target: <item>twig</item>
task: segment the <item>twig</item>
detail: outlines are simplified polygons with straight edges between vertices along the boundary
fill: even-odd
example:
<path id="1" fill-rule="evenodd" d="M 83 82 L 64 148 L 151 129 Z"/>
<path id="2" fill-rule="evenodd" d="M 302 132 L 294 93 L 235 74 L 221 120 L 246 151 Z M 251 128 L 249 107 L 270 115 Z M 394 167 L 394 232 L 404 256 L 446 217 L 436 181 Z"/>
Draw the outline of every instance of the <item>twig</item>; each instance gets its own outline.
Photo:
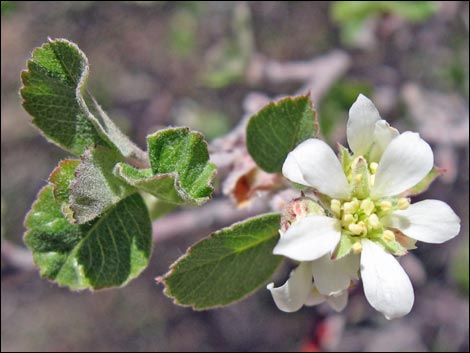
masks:
<path id="1" fill-rule="evenodd" d="M 225 198 L 221 200 L 214 200 L 207 204 L 197 209 L 190 209 L 168 215 L 154 222 L 153 227 L 153 236 L 154 242 L 158 243 L 162 242 L 192 233 L 197 233 L 210 228 L 223 227 L 252 216 L 260 214 L 269 210 L 268 203 L 263 199 L 257 199 L 248 207 L 241 209 L 236 209 L 233 203 Z"/>
<path id="2" fill-rule="evenodd" d="M 1 252 L 2 268 L 6 266 L 14 270 L 25 271 L 30 271 L 34 269 L 34 264 L 31 252 L 24 247 L 13 244 L 7 240 L 3 239 L 1 241 Z"/>

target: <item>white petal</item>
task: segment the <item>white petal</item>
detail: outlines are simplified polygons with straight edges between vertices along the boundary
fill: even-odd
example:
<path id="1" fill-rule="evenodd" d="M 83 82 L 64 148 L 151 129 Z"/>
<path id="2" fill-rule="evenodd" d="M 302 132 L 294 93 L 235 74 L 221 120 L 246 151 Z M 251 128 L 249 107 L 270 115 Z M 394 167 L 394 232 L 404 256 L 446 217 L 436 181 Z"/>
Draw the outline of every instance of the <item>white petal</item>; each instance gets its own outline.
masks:
<path id="1" fill-rule="evenodd" d="M 350 188 L 344 172 L 338 159 L 333 150 L 324 142 L 318 139 L 308 139 L 296 147 L 293 151 L 289 153 L 284 163 L 282 171 L 284 176 L 292 181 L 310 186 L 316 189 L 320 192 L 334 198 L 348 198 L 350 194 Z"/>
<path id="2" fill-rule="evenodd" d="M 284 176 L 293 182 L 304 185 L 309 186 L 309 185 L 305 180 L 301 172 L 299 165 L 296 160 L 294 155 L 291 151 L 291 153 L 289 153 L 283 165 L 283 169 L 282 169 Z"/>
<path id="3" fill-rule="evenodd" d="M 335 248 L 340 238 L 340 224 L 338 220 L 324 216 L 311 215 L 300 219 L 295 223 L 283 234 L 273 251 L 274 255 L 282 255 L 297 261 L 310 261 L 315 260 L 328 253 L 331 253 Z"/>
<path id="4" fill-rule="evenodd" d="M 332 307 L 335 311 L 340 312 L 345 308 L 348 302 L 348 291 L 346 290 L 339 295 L 337 296 L 329 296 L 327 299 L 328 304 Z"/>
<path id="5" fill-rule="evenodd" d="M 309 295 L 305 303 L 306 306 L 314 306 L 322 303 L 326 301 L 326 297 L 318 292 L 315 288 L 315 286 L 313 286 L 313 289 Z"/>
<path id="6" fill-rule="evenodd" d="M 331 260 L 330 255 L 328 254 L 314 261 L 312 267 L 314 281 L 315 285 L 321 294 L 326 295 L 337 295 L 349 287 L 352 278 L 356 278 L 359 267 L 359 256 L 352 254 L 344 257 L 338 260 Z"/>
<path id="7" fill-rule="evenodd" d="M 268 284 L 267 289 L 270 290 L 277 307 L 282 311 L 287 312 L 294 312 L 300 309 L 306 301 L 308 296 L 313 290 L 311 266 L 311 262 L 302 262 L 296 269 L 291 272 L 290 277 L 282 287 L 275 288 L 273 283 Z"/>
<path id="8" fill-rule="evenodd" d="M 391 141 L 383 154 L 378 166 L 375 178 L 375 182 L 370 195 L 374 198 L 378 198 L 396 195 L 415 185 L 423 179 L 433 167 L 433 154 L 429 145 L 419 137 L 419 133 L 405 132 Z"/>
<path id="9" fill-rule="evenodd" d="M 371 100 L 361 94 L 360 94 L 357 99 L 351 107 L 349 111 L 349 118 L 347 124 L 347 138 L 349 146 L 355 155 L 365 155 L 368 151 L 373 141 L 374 130 L 376 122 L 381 119 L 379 113 Z"/>
<path id="10" fill-rule="evenodd" d="M 409 237 L 421 241 L 431 243 L 442 243 L 455 237 L 460 232 L 460 219 L 446 203 L 436 200 L 425 200 L 410 205 L 408 209 L 394 211 L 391 216 L 387 221 L 387 225 L 393 228 L 397 228 Z"/>
<path id="11" fill-rule="evenodd" d="M 399 131 L 392 127 L 384 120 L 380 120 L 376 122 L 374 132 L 373 145 L 369 155 L 369 162 L 378 162 L 386 148 L 395 137 L 399 136 Z"/>
<path id="12" fill-rule="evenodd" d="M 363 247 L 361 255 L 361 273 L 365 295 L 371 306 L 384 314 L 387 319 L 397 318 L 405 315 L 409 313 L 414 303 L 414 295 L 413 288 L 408 276 L 395 258 L 382 247 L 364 238 L 362 242 Z"/>

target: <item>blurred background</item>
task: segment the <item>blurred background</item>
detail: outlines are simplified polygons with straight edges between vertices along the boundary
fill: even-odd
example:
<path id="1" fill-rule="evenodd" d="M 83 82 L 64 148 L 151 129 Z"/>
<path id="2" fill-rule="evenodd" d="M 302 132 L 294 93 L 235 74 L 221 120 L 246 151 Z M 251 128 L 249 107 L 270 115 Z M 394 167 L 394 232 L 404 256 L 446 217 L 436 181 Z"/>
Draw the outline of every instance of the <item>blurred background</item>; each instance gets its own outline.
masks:
<path id="1" fill-rule="evenodd" d="M 350 2 L 261 2 L 119 1 L 29 2 L 1 1 L 1 213 L 2 250 L 1 277 L 1 351 L 453 351 L 469 351 L 469 217 L 469 148 L 468 139 L 469 111 L 469 2 L 388 1 Z M 264 288 L 238 304 L 202 313 L 173 305 L 155 281 L 192 243 L 229 220 L 224 216 L 157 240 L 150 267 L 124 289 L 75 293 L 40 279 L 22 245 L 23 219 L 57 161 L 68 155 L 45 140 L 33 126 L 19 99 L 20 75 L 32 50 L 49 38 L 66 38 L 78 44 L 88 57 L 92 69 L 88 82 L 91 91 L 119 126 L 144 149 L 146 134 L 166 125 L 184 125 L 203 132 L 210 141 L 231 131 L 243 116 L 255 110 L 268 99 L 310 90 L 319 115 L 322 134 L 329 142 L 344 141 L 347 110 L 360 92 L 372 98 L 384 118 L 401 130 L 417 130 L 433 147 L 437 165 L 447 170 L 420 199 L 433 198 L 448 202 L 462 220 L 461 235 L 442 245 L 422 244 L 402 261 L 414 284 L 416 301 L 412 312 L 403 319 L 388 321 L 368 305 L 360 287 L 353 289 L 347 309 L 341 314 L 332 313 L 328 307 L 306 308 L 292 315 L 279 312 Z M 277 284 L 284 282 L 288 270 L 282 269 L 275 280 Z M 228 199 L 219 189 L 215 197 L 225 203 Z M 173 215 L 185 215 L 185 210 L 178 210 Z M 242 212 L 257 212 L 249 207 Z"/>

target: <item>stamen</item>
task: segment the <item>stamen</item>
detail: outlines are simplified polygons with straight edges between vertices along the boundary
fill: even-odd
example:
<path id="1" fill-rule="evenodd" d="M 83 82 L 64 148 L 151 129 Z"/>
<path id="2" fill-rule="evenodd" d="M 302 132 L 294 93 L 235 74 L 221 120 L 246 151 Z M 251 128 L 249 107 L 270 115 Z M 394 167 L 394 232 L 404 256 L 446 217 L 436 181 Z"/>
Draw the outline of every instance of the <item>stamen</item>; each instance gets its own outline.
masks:
<path id="1" fill-rule="evenodd" d="M 364 232 L 364 225 L 362 221 L 362 224 L 357 224 L 353 223 L 348 226 L 349 231 L 355 235 L 359 235 Z"/>
<path id="2" fill-rule="evenodd" d="M 342 225 L 343 227 L 347 227 L 352 223 L 354 222 L 354 218 L 352 214 L 344 214 L 342 218 Z"/>
<path id="3" fill-rule="evenodd" d="M 361 208 L 364 212 L 366 215 L 370 215 L 373 211 L 375 209 L 375 205 L 370 199 L 366 199 L 361 202 Z"/>
<path id="4" fill-rule="evenodd" d="M 389 230 L 385 230 L 383 234 L 383 239 L 388 242 L 393 241 L 395 240 L 395 236 L 393 232 Z"/>
<path id="5" fill-rule="evenodd" d="M 392 209 L 392 203 L 389 201 L 384 201 L 386 200 L 382 201 L 381 200 L 380 207 L 382 211 L 387 213 L 388 212 Z"/>
<path id="6" fill-rule="evenodd" d="M 330 203 L 330 206 L 332 211 L 336 216 L 340 216 L 341 210 L 341 203 L 340 201 L 336 199 L 332 199 Z"/>
<path id="7" fill-rule="evenodd" d="M 398 207 L 400 210 L 404 210 L 408 208 L 410 204 L 408 198 L 400 198 L 398 201 Z"/>
<path id="8" fill-rule="evenodd" d="M 374 213 L 370 215 L 367 221 L 368 224 L 371 229 L 376 229 L 380 228 L 381 223 L 378 217 L 375 213 Z"/>
<path id="9" fill-rule="evenodd" d="M 375 174 L 378 166 L 378 163 L 374 162 L 372 162 L 369 167 L 371 174 Z"/>
<path id="10" fill-rule="evenodd" d="M 354 254 L 358 254 L 361 253 L 363 247 L 362 246 L 361 242 L 357 242 L 353 244 L 352 249 L 352 250 Z"/>

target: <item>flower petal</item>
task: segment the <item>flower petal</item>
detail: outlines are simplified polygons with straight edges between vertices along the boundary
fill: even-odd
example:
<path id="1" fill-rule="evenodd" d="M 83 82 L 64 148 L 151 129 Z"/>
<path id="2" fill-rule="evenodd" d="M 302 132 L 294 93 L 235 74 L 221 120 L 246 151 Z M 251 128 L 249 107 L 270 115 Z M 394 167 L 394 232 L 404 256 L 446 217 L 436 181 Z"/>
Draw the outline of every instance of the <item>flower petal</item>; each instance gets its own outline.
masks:
<path id="1" fill-rule="evenodd" d="M 335 248 L 340 238 L 340 225 L 338 220 L 324 216 L 311 215 L 300 219 L 288 228 L 286 232 L 282 234 L 280 239 L 273 251 L 274 255 L 282 255 L 297 261 L 310 261 L 315 260 L 328 253 L 332 252 Z"/>
<path id="2" fill-rule="evenodd" d="M 350 188 L 344 172 L 338 159 L 333 150 L 324 142 L 318 139 L 308 139 L 296 147 L 293 151 L 289 153 L 283 166 L 282 172 L 285 177 L 294 182 L 310 186 L 316 189 L 320 192 L 334 198 L 348 198 L 350 194 Z"/>
<path id="3" fill-rule="evenodd" d="M 283 169 L 282 169 L 284 176 L 294 183 L 297 183 L 303 185 L 309 186 L 309 184 L 305 180 L 301 172 L 300 167 L 292 151 L 291 153 L 289 153 L 283 165 Z"/>
<path id="4" fill-rule="evenodd" d="M 395 258 L 382 247 L 367 239 L 363 239 L 362 242 L 363 249 L 361 255 L 361 273 L 365 295 L 371 306 L 384 314 L 387 319 L 397 318 L 405 315 L 409 313 L 414 303 L 414 295 L 413 288 L 408 276 Z"/>
<path id="5" fill-rule="evenodd" d="M 424 178 L 433 167 L 433 154 L 431 148 L 425 141 L 421 139 L 418 133 L 405 132 L 391 141 L 383 154 L 378 166 L 373 187 L 370 195 L 375 198 L 397 195 L 415 185 Z"/>
<path id="6" fill-rule="evenodd" d="M 277 307 L 282 311 L 287 312 L 294 312 L 299 310 L 305 303 L 313 288 L 311 266 L 312 268 L 311 262 L 302 262 L 296 269 L 291 272 L 290 277 L 285 284 L 280 287 L 275 288 L 273 283 L 267 284 L 267 289 L 270 290 Z"/>
<path id="7" fill-rule="evenodd" d="M 313 289 L 314 290 L 312 290 L 306 300 L 305 305 L 308 306 L 314 306 L 322 303 L 326 301 L 326 297 L 318 292 L 314 284 Z"/>
<path id="8" fill-rule="evenodd" d="M 388 226 L 398 229 L 407 236 L 420 241 L 431 243 L 442 243 L 455 237 L 460 232 L 460 219 L 448 205 L 444 202 L 436 200 L 425 200 L 410 205 L 406 210 L 400 210 L 394 211 L 390 217 L 386 221 Z"/>
<path id="9" fill-rule="evenodd" d="M 349 287 L 352 278 L 357 278 L 357 273 L 359 269 L 359 256 L 354 254 L 350 254 L 338 260 L 331 260 L 330 255 L 328 254 L 314 261 L 312 267 L 314 281 L 315 285 L 321 294 L 326 295 L 337 295 Z"/>
<path id="10" fill-rule="evenodd" d="M 381 119 L 378 111 L 372 101 L 360 93 L 357 99 L 351 107 L 349 111 L 349 118 L 347 124 L 347 138 L 350 149 L 354 152 L 355 155 L 365 155 L 368 151 L 373 142 L 374 131 L 376 122 Z"/>
<path id="11" fill-rule="evenodd" d="M 348 302 L 348 294 L 349 294 L 347 290 L 344 290 L 340 295 L 336 296 L 329 296 L 327 299 L 328 304 L 332 307 L 335 311 L 340 312 L 345 308 Z"/>
<path id="12" fill-rule="evenodd" d="M 374 131 L 373 144 L 369 156 L 369 162 L 378 162 L 386 148 L 395 137 L 399 136 L 398 130 L 392 127 L 384 120 L 380 120 L 376 122 Z"/>

